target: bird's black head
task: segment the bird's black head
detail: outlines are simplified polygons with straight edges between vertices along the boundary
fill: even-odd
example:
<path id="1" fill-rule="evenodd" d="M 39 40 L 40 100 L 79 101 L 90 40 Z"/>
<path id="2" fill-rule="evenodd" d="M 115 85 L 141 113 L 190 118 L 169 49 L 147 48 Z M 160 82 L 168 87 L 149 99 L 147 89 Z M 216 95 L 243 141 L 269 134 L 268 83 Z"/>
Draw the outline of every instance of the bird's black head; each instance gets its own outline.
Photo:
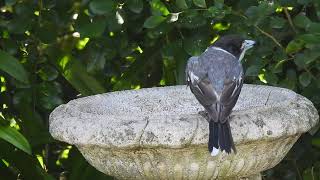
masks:
<path id="1" fill-rule="evenodd" d="M 243 57 L 240 57 L 242 53 L 243 53 L 248 49 L 249 49 L 253 46 L 255 42 L 251 40 L 246 40 L 242 37 L 238 35 L 228 35 L 220 37 L 216 42 L 214 42 L 213 46 L 221 48 L 229 52 L 235 56 L 241 59 Z"/>

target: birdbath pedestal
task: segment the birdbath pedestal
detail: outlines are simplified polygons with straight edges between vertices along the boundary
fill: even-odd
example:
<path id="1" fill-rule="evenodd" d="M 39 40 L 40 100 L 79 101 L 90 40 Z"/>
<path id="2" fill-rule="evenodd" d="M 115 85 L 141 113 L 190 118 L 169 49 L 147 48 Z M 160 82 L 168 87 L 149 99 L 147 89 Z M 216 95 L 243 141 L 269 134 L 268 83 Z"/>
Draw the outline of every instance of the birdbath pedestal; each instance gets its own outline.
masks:
<path id="1" fill-rule="evenodd" d="M 102 172 L 120 179 L 245 179 L 256 180 L 261 179 L 260 172 L 273 167 L 279 163 L 299 137 L 317 124 L 319 117 L 315 108 L 309 100 L 289 90 L 275 87 L 252 85 L 244 85 L 238 101 L 231 115 L 230 124 L 235 144 L 237 149 L 237 153 L 228 154 L 221 152 L 216 156 L 212 157 L 207 149 L 208 133 L 208 121 L 199 114 L 203 109 L 186 86 L 177 86 L 124 91 L 101 94 L 77 99 L 56 108 L 50 115 L 50 132 L 55 139 L 75 145 L 90 164 Z"/>

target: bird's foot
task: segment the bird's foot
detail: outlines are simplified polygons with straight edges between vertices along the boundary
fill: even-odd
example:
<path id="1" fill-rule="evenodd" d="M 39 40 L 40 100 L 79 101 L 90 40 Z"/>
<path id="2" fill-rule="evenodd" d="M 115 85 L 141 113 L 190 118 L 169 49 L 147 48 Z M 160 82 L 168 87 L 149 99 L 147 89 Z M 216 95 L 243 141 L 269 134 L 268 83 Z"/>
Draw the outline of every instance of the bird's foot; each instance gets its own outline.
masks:
<path id="1" fill-rule="evenodd" d="M 210 122 L 210 118 L 208 112 L 204 111 L 199 111 L 198 114 L 200 115 L 208 121 L 208 124 Z"/>

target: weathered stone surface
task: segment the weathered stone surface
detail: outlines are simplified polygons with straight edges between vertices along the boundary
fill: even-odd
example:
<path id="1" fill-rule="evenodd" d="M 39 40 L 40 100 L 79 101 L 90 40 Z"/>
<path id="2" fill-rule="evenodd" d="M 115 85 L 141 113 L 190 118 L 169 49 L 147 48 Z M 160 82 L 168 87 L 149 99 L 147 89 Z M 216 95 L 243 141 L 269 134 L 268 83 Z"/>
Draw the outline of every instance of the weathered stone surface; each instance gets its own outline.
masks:
<path id="1" fill-rule="evenodd" d="M 276 165 L 282 159 L 302 133 L 306 132 L 317 124 L 319 119 L 317 111 L 309 100 L 287 89 L 265 86 L 245 85 L 241 93 L 231 118 L 231 128 L 238 153 L 229 155 L 222 153 L 215 157 L 211 157 L 207 151 L 208 131 L 208 123 L 198 112 L 203 110 L 186 86 L 178 86 L 116 92 L 97 95 L 74 100 L 55 109 L 50 116 L 50 131 L 53 137 L 59 140 L 74 144 L 78 147 L 88 161 L 100 171 L 124 179 L 175 179 L 180 177 L 191 179 L 205 179 L 243 177 L 251 176 Z"/>

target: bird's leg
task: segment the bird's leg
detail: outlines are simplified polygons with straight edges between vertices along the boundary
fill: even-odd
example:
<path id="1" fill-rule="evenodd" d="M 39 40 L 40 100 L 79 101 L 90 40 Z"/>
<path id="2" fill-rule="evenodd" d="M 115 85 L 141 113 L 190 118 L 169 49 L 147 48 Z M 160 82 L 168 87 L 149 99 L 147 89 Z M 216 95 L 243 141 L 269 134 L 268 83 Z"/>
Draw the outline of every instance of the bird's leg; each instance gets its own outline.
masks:
<path id="1" fill-rule="evenodd" d="M 198 114 L 200 115 L 208 121 L 208 124 L 210 122 L 210 118 L 208 112 L 206 111 L 199 111 Z"/>

